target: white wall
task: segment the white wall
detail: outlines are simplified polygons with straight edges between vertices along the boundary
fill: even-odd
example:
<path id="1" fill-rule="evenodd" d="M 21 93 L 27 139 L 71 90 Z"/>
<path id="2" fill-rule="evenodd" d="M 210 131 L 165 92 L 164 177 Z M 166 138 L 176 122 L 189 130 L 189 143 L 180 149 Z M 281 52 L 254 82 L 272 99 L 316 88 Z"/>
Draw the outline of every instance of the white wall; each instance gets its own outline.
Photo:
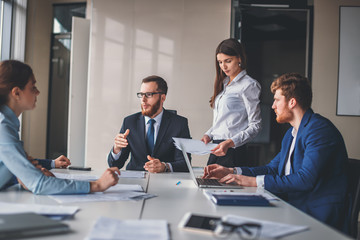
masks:
<path id="1" fill-rule="evenodd" d="M 183 1 L 163 0 L 121 1 L 99 0 L 104 6 L 94 3 L 95 7 L 91 12 L 91 0 L 87 0 L 88 4 L 87 12 L 89 20 L 94 13 L 90 64 L 93 69 L 90 73 L 91 89 L 90 108 L 88 119 L 93 129 L 88 129 L 88 164 L 101 167 L 106 167 L 105 160 L 115 134 L 119 131 L 123 117 L 140 109 L 134 93 L 138 91 L 141 78 L 139 73 L 148 74 L 147 66 L 143 67 L 134 64 L 134 55 L 138 45 L 135 41 L 135 29 L 152 32 L 158 40 L 160 36 L 175 40 L 174 50 L 177 54 L 172 65 L 175 72 L 171 74 L 157 70 L 151 73 L 164 75 L 169 83 L 169 94 L 165 107 L 178 109 L 179 113 L 189 118 L 191 133 L 194 138 L 200 138 L 203 132 L 211 123 L 211 111 L 207 104 L 208 98 L 211 94 L 212 84 L 214 77 L 214 50 L 219 41 L 229 36 L 230 22 L 230 0 L 193 0 Z M 360 6 L 359 0 L 314 0 L 314 34 L 313 57 L 313 74 L 312 85 L 314 93 L 313 107 L 315 111 L 329 118 L 340 130 L 345 140 L 350 157 L 360 159 L 360 117 L 336 116 L 336 107 L 338 63 L 339 6 Z M 35 110 L 24 114 L 23 130 L 22 134 L 26 151 L 34 157 L 45 157 L 46 141 L 47 106 L 50 52 L 50 39 L 52 20 L 52 3 L 69 2 L 80 2 L 75 0 L 28 0 L 26 50 L 25 61 L 33 67 L 41 93 Z M 112 79 L 119 81 L 109 90 L 95 87 L 105 85 Z M 112 109 L 104 104 L 118 104 Z M 108 94 L 107 101 L 100 99 Z M 119 51 L 120 46 L 124 46 L 123 52 Z M 200 100 L 194 104 L 192 98 Z M 119 33 L 126 30 L 126 35 Z M 108 64 L 114 61 L 116 65 Z M 102 120 L 96 116 L 101 115 Z M 160 24 L 160 19 L 165 19 Z M 146 59 L 142 63 L 146 65 Z M 186 93 L 184 98 L 182 92 Z"/>
<path id="2" fill-rule="evenodd" d="M 112 146 L 114 137 L 119 132 L 124 116 L 140 111 L 140 102 L 136 95 L 140 88 L 141 80 L 146 76 L 155 74 L 164 77 L 169 87 L 165 108 L 177 110 L 179 114 L 188 118 L 192 137 L 199 140 L 211 125 L 212 119 L 212 111 L 208 103 L 212 90 L 215 73 L 215 49 L 220 41 L 230 36 L 230 15 L 231 5 L 230 0 L 135 0 L 92 0 L 91 23 L 88 102 L 86 157 L 86 165 L 99 168 L 107 167 L 107 156 Z M 194 157 L 195 166 L 204 164 L 205 159 L 200 157 Z"/>

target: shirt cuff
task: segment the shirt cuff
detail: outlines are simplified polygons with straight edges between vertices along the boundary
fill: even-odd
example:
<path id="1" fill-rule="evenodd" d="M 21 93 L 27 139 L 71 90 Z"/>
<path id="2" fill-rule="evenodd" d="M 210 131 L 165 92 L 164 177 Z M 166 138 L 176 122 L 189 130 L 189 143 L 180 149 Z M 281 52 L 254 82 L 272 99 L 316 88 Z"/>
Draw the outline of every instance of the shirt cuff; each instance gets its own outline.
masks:
<path id="1" fill-rule="evenodd" d="M 242 169 L 239 167 L 234 167 L 234 174 L 241 175 L 242 173 Z"/>
<path id="2" fill-rule="evenodd" d="M 258 175 L 260 176 L 256 176 L 256 179 L 257 187 L 260 188 L 264 189 L 264 181 L 265 175 Z"/>
<path id="3" fill-rule="evenodd" d="M 118 160 L 120 156 L 121 152 L 121 149 L 120 152 L 116 154 L 112 151 L 114 150 L 112 148 L 111 154 L 114 160 Z"/>
<path id="4" fill-rule="evenodd" d="M 50 163 L 51 167 L 51 168 L 55 168 L 56 167 L 55 164 L 55 160 L 51 160 L 51 165 Z"/>
<path id="5" fill-rule="evenodd" d="M 169 171 L 169 172 L 173 172 L 173 168 L 171 164 L 172 163 L 165 163 L 168 165 Z"/>

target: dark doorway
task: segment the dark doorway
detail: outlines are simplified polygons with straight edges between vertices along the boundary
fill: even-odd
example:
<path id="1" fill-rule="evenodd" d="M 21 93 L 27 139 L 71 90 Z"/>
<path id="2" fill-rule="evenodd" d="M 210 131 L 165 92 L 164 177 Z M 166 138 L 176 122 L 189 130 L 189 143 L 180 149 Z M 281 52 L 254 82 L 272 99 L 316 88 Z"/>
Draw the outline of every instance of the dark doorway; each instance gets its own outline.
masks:
<path id="1" fill-rule="evenodd" d="M 49 91 L 47 137 L 47 147 L 46 156 L 51 159 L 55 158 L 62 154 L 66 156 L 67 152 L 68 109 L 69 95 L 69 82 L 70 64 L 71 44 L 72 18 L 73 16 L 85 18 L 86 3 L 77 3 L 75 4 L 55 4 L 53 7 L 53 29 L 51 39 L 51 61 L 50 66 Z"/>
<path id="2" fill-rule="evenodd" d="M 304 7 L 277 4 L 271 5 L 271 1 L 266 1 L 267 5 L 262 5 L 259 0 L 257 4 L 246 4 L 250 1 L 233 0 L 232 23 L 232 36 L 240 41 L 245 47 L 248 58 L 248 67 L 247 71 L 249 75 L 259 81 L 262 87 L 261 100 L 261 107 L 263 124 L 263 128 L 261 132 L 252 142 L 248 144 L 248 165 L 253 166 L 262 165 L 267 163 L 274 158 L 276 154 L 280 151 L 282 138 L 290 126 L 289 124 L 278 124 L 275 119 L 275 114 L 271 108 L 273 101 L 273 95 L 270 90 L 270 86 L 273 80 L 285 73 L 290 72 L 297 72 L 308 77 L 311 81 L 311 67 L 312 11 L 312 7 L 304 5 Z"/>

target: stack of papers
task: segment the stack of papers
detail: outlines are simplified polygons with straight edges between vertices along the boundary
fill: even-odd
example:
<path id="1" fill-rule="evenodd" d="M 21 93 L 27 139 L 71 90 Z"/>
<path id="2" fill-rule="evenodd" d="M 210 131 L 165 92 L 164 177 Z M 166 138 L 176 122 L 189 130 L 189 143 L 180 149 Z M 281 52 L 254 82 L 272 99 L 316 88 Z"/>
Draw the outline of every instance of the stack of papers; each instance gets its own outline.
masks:
<path id="1" fill-rule="evenodd" d="M 53 219 L 60 220 L 71 218 L 73 217 L 75 213 L 79 210 L 79 207 L 75 206 L 64 206 L 52 205 L 30 204 L 24 204 L 14 203 L 0 202 L 0 214 L 12 214 L 32 212 L 41 215 L 47 216 Z"/>
<path id="2" fill-rule="evenodd" d="M 177 138 L 173 137 L 174 143 L 177 149 L 182 150 L 181 146 L 183 146 L 185 151 L 188 153 L 189 153 L 197 155 L 203 155 L 211 153 L 211 150 L 217 146 L 218 144 L 209 143 L 207 144 L 199 140 L 190 139 L 182 138 Z"/>
<path id="3" fill-rule="evenodd" d="M 222 218 L 222 221 L 232 224 L 237 225 L 250 222 L 259 224 L 263 227 L 261 227 L 260 239 L 265 238 L 279 238 L 287 235 L 292 234 L 306 230 L 309 228 L 308 226 L 294 225 L 280 223 L 260 220 L 233 215 L 227 215 Z"/>
<path id="4" fill-rule="evenodd" d="M 90 240 L 100 239 L 105 240 L 121 239 L 134 240 L 144 239 L 151 240 L 166 240 L 170 239 L 170 235 L 168 229 L 168 223 L 164 220 L 120 220 L 102 217 L 97 219 L 97 220 L 90 234 L 87 239 Z"/>

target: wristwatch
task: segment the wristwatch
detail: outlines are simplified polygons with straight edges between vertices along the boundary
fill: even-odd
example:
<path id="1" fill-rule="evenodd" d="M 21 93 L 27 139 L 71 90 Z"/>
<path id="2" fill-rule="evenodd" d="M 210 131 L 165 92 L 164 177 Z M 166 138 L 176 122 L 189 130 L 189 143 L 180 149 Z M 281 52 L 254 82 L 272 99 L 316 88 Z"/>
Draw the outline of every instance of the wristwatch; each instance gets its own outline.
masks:
<path id="1" fill-rule="evenodd" d="M 169 170 L 168 165 L 164 162 L 161 163 L 164 164 L 165 167 L 164 172 L 168 172 Z"/>

